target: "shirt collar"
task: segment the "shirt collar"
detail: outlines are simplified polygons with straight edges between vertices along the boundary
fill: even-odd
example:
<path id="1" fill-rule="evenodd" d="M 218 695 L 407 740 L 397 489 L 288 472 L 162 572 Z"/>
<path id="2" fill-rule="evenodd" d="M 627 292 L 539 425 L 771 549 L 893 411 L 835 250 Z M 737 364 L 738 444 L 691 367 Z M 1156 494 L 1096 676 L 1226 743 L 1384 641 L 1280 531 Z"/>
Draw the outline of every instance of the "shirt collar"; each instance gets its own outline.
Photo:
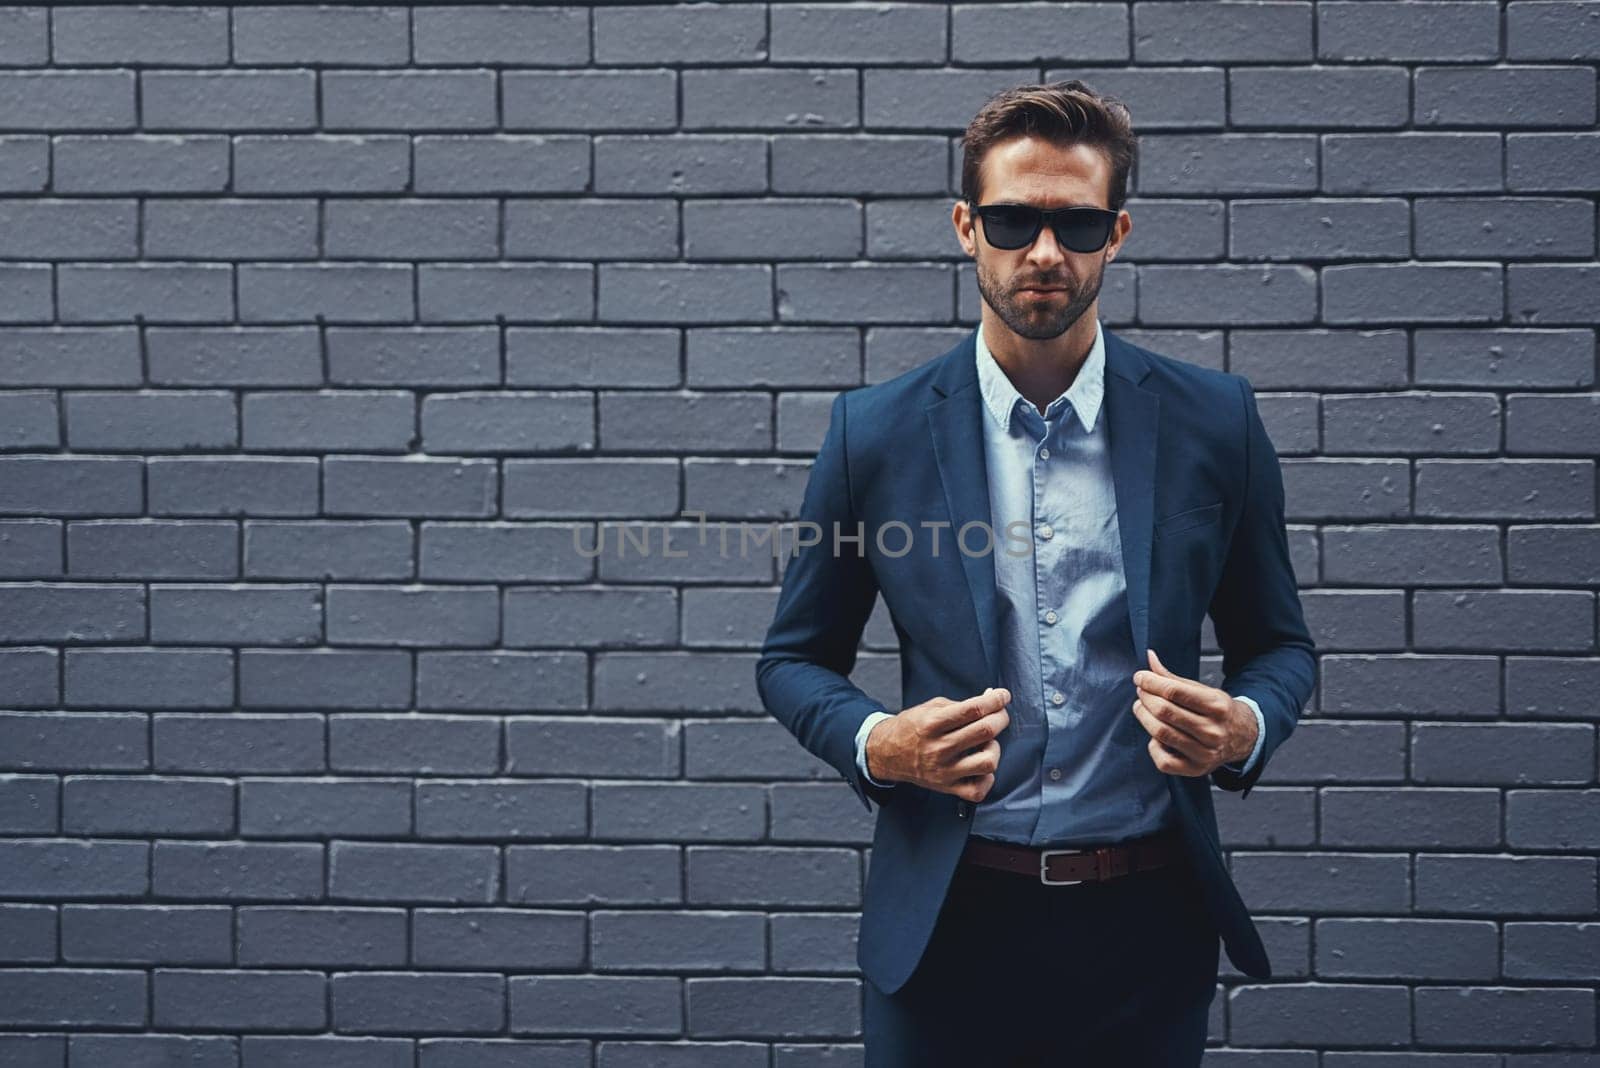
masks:
<path id="1" fill-rule="evenodd" d="M 1046 420 L 1053 419 L 1062 407 L 1069 405 L 1087 432 L 1093 432 L 1104 394 L 1104 341 L 1100 320 L 1095 318 L 1095 339 L 1088 355 L 1070 387 L 1047 405 L 1044 414 Z M 1009 434 L 1017 406 L 1030 404 L 1017 390 L 1007 375 L 994 358 L 985 341 L 981 321 L 976 331 L 976 361 L 979 384 L 986 408 L 998 426 Z"/>

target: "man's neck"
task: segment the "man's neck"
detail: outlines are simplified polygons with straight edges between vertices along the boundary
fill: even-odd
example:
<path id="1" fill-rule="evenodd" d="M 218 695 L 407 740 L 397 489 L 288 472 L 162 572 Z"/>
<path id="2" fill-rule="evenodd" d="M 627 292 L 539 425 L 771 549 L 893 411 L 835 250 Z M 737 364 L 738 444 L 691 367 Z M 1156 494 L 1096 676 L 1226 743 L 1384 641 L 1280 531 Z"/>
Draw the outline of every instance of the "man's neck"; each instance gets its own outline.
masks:
<path id="1" fill-rule="evenodd" d="M 1056 338 L 1045 341 L 1035 341 L 1017 336 L 986 310 L 981 326 L 985 344 L 996 362 L 1020 394 L 1042 413 L 1049 404 L 1071 387 L 1094 345 L 1097 325 L 1095 310 L 1091 307 L 1067 332 Z"/>

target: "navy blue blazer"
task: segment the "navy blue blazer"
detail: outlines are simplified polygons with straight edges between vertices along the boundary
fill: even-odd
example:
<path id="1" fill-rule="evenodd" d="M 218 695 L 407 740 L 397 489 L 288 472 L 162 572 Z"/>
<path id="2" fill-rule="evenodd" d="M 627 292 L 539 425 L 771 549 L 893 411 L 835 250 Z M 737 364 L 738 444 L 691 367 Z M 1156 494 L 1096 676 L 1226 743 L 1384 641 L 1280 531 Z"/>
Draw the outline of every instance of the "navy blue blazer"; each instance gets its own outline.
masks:
<path id="1" fill-rule="evenodd" d="M 883 706 L 849 681 L 863 630 L 879 593 L 884 598 L 898 638 L 904 707 L 937 697 L 964 699 L 999 683 L 993 556 L 980 527 L 969 531 L 966 552 L 956 551 L 954 536 L 968 522 L 991 523 L 973 330 L 952 350 L 889 380 L 839 393 L 805 489 L 799 519 L 820 525 L 822 540 L 787 557 L 779 599 L 755 672 L 762 703 L 810 752 L 834 767 L 868 807 L 878 806 L 857 945 L 861 972 L 887 994 L 908 980 L 924 951 L 970 829 L 970 802 L 905 782 L 885 790 L 861 779 L 855 761 L 854 737 L 866 714 Z M 1224 865 L 1210 784 L 1245 795 L 1295 725 L 1318 680 L 1315 647 L 1304 622 L 1287 544 L 1281 471 L 1247 378 L 1192 365 L 1136 346 L 1103 326 L 1106 362 L 1105 405 L 1134 652 L 1142 665 L 1151 646 L 1178 675 L 1199 677 L 1200 629 L 1208 612 L 1223 656 L 1224 691 L 1250 694 L 1261 706 L 1267 728 L 1260 757 L 1247 775 L 1219 769 L 1208 778 L 1167 775 L 1181 835 L 1231 962 L 1250 977 L 1269 978 L 1270 964 L 1257 930 Z M 835 523 L 842 537 L 864 529 L 865 539 L 834 546 Z M 936 555 L 928 522 L 944 522 Z M 1127 728 L 1149 737 L 1130 711 Z"/>

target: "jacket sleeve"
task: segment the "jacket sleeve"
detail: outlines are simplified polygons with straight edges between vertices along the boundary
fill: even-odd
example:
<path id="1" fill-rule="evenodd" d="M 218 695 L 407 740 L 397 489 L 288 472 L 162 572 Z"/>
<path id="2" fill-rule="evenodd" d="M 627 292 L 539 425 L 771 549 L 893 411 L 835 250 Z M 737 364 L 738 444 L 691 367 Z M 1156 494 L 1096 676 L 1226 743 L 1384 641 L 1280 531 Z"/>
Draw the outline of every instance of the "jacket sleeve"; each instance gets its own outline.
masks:
<path id="1" fill-rule="evenodd" d="M 1218 788 L 1248 795 L 1276 748 L 1294 731 L 1300 713 L 1317 684 L 1319 669 L 1313 643 L 1303 618 L 1285 530 L 1285 500 L 1280 464 L 1261 419 L 1249 380 L 1236 375 L 1243 398 L 1245 418 L 1245 480 L 1243 502 L 1209 612 L 1223 657 L 1223 690 L 1231 694 L 1248 692 L 1260 708 L 1264 728 L 1255 760 L 1244 773 L 1219 766 L 1211 775 Z"/>
<path id="2" fill-rule="evenodd" d="M 846 455 L 846 394 L 835 396 L 825 437 L 811 467 L 773 621 L 768 630 L 756 668 L 757 689 L 765 709 L 795 736 L 803 747 L 839 771 L 870 812 L 872 800 L 885 805 L 895 794 L 894 789 L 864 781 L 856 764 L 855 735 L 869 714 L 884 707 L 847 679 L 856 662 L 858 645 L 879 589 L 862 545 L 872 532 L 864 530 L 854 514 Z"/>

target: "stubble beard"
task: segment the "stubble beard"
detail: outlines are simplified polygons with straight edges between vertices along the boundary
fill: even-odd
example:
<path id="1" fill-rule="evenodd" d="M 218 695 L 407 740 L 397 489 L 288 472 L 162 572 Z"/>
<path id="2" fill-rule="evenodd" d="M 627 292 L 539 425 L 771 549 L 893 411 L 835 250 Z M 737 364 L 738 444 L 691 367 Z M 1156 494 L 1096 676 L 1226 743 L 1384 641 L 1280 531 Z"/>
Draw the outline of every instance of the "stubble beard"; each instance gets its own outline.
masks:
<path id="1" fill-rule="evenodd" d="M 1070 276 L 1052 280 L 1051 284 L 1067 286 L 1066 298 L 1035 299 L 1022 296 L 1019 290 L 1008 288 L 979 260 L 976 266 L 977 284 L 984 299 L 1011 331 L 1019 336 L 1033 340 L 1048 340 L 1062 335 L 1074 325 L 1097 298 L 1103 281 L 1104 263 L 1102 258 L 1088 283 L 1080 286 Z M 1024 273 L 1023 278 L 1038 280 Z"/>

